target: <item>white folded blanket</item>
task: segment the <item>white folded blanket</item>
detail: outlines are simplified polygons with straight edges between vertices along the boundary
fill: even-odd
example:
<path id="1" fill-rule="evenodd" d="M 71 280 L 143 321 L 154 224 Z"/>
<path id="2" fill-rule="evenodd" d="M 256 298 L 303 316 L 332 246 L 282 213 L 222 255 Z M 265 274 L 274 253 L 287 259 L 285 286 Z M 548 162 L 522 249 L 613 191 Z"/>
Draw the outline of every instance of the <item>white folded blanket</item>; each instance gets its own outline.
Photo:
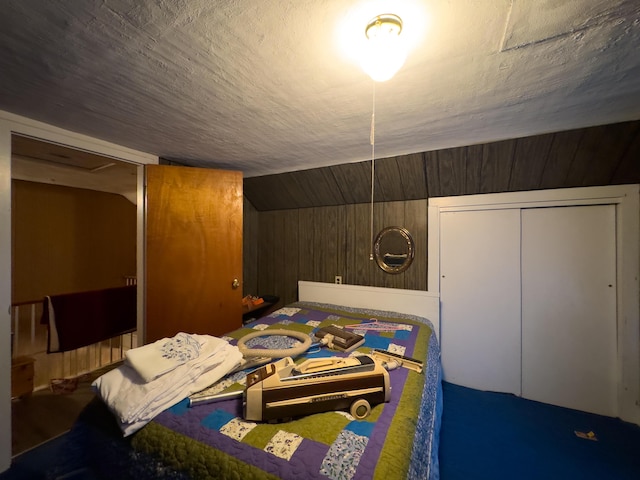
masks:
<path id="1" fill-rule="evenodd" d="M 161 412 L 190 395 L 205 388 L 219 380 L 236 367 L 243 357 L 238 348 L 221 339 L 206 335 L 191 335 L 200 344 L 200 353 L 194 360 L 188 361 L 147 383 L 131 366 L 125 364 L 104 374 L 93 382 L 92 387 L 116 416 L 125 436 L 130 435 L 145 425 Z"/>
<path id="2" fill-rule="evenodd" d="M 153 343 L 129 350 L 125 354 L 125 362 L 134 369 L 147 383 L 162 375 L 169 372 L 177 367 L 195 359 L 200 355 L 200 343 L 196 337 L 183 332 L 181 332 L 170 338 L 164 338 Z"/>

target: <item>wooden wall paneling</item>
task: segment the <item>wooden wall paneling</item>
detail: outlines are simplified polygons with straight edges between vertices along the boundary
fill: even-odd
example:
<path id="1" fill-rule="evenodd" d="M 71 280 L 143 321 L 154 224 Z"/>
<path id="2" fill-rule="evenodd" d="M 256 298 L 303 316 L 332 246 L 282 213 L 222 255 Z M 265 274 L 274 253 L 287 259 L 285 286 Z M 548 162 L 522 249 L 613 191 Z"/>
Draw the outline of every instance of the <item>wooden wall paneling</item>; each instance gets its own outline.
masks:
<path id="1" fill-rule="evenodd" d="M 481 193 L 482 189 L 482 169 L 483 149 L 483 145 L 475 145 L 471 146 L 465 147 L 466 162 L 465 177 L 465 188 L 464 192 L 468 195 Z"/>
<path id="2" fill-rule="evenodd" d="M 341 194 L 346 204 L 365 203 L 370 201 L 371 171 L 369 162 L 358 162 L 356 163 L 351 163 L 334 166 L 329 167 L 335 179 Z"/>
<path id="3" fill-rule="evenodd" d="M 244 184 L 247 189 L 244 193 L 258 211 L 285 209 L 290 208 L 297 208 L 302 203 L 304 203 L 304 199 L 297 198 L 290 193 L 290 187 L 287 181 L 288 174 L 280 174 L 278 175 L 270 175 L 259 177 L 253 177 L 245 179 Z"/>
<path id="4" fill-rule="evenodd" d="M 251 294 L 255 295 L 258 291 L 258 253 L 259 231 L 259 213 L 245 196 L 243 203 L 243 296 Z"/>
<path id="5" fill-rule="evenodd" d="M 292 172 L 289 176 L 292 183 L 297 189 L 294 195 L 308 198 L 307 206 L 338 205 L 344 204 L 344 199 L 336 182 L 335 178 L 329 169 L 325 168 L 314 169 Z"/>
<path id="6" fill-rule="evenodd" d="M 328 236 L 328 219 L 322 215 L 322 207 L 310 208 L 310 210 L 313 221 L 313 239 L 308 251 L 311 256 L 313 268 L 313 272 L 312 277 L 314 281 L 327 282 L 325 276 L 327 257 L 331 256 L 331 243 L 327 242 Z"/>
<path id="7" fill-rule="evenodd" d="M 603 185 L 640 182 L 640 121 L 601 127 L 595 127 L 514 140 L 409 155 L 377 160 L 377 198 L 395 197 L 401 190 L 403 202 L 376 202 L 374 235 L 385 226 L 400 224 L 410 230 L 416 242 L 416 257 L 411 268 L 401 276 L 385 275 L 369 257 L 371 243 L 370 220 L 370 161 L 346 164 L 278 175 L 245 179 L 245 195 L 255 210 L 247 209 L 247 216 L 257 215 L 258 234 L 246 234 L 256 239 L 245 247 L 246 258 L 255 258 L 252 247 L 258 250 L 257 284 L 259 294 L 271 293 L 288 298 L 297 279 L 333 282 L 335 275 L 343 275 L 343 283 L 378 286 L 396 286 L 399 278 L 405 279 L 401 288 L 423 290 L 427 288 L 426 211 L 428 197 L 455 194 L 471 194 L 541 188 L 579 187 L 586 178 Z M 593 172 L 588 171 L 593 158 L 596 163 Z M 245 224 L 248 233 L 252 221 L 247 218 Z M 341 205 L 325 206 L 340 199 Z M 404 213 L 397 212 L 398 205 L 403 205 Z M 253 202 L 252 197 L 262 204 L 260 208 Z M 409 199 L 424 195 L 419 201 Z M 244 273 L 246 283 L 251 274 Z M 301 209 L 302 204 L 315 206 Z M 297 235 L 286 235 L 293 229 Z M 581 145 L 583 137 L 591 137 Z"/>
<path id="8" fill-rule="evenodd" d="M 270 175 L 267 179 L 267 185 L 269 193 L 269 209 L 278 210 L 289 208 L 296 208 L 301 203 L 299 199 L 296 199 L 289 194 L 287 187 L 287 176 L 275 175 Z"/>
<path id="9" fill-rule="evenodd" d="M 394 218 L 385 210 L 386 203 L 378 202 L 374 204 L 374 215 L 373 232 L 371 240 L 372 244 L 374 242 L 377 235 L 382 229 L 388 226 L 392 226 L 401 219 Z M 370 267 L 367 273 L 367 285 L 382 287 L 386 286 L 386 273 L 380 269 L 374 259 L 369 262 Z M 390 218 L 393 218 L 394 224 L 392 225 L 388 222 Z"/>
<path id="10" fill-rule="evenodd" d="M 605 182 L 611 184 L 620 164 L 625 160 L 626 154 L 633 144 L 635 139 L 640 131 L 640 121 L 629 122 L 619 125 L 607 125 L 605 130 L 606 134 L 606 141 L 602 142 L 599 149 L 601 153 L 600 159 L 602 174 L 596 180 L 595 185 L 599 185 Z M 636 157 L 636 164 L 640 164 L 640 159 Z M 592 182 L 595 180 L 591 179 L 588 181 Z"/>
<path id="11" fill-rule="evenodd" d="M 270 226 L 273 240 L 271 243 L 271 267 L 270 281 L 271 289 L 265 290 L 261 289 L 260 294 L 274 294 L 284 298 L 286 289 L 283 284 L 282 278 L 286 267 L 284 235 L 286 209 L 272 212 Z"/>
<path id="12" fill-rule="evenodd" d="M 278 259 L 279 274 L 276 278 L 276 293 L 281 299 L 283 305 L 293 302 L 297 300 L 297 283 L 299 276 L 299 237 L 299 210 L 286 210 L 281 213 L 282 222 L 278 224 L 283 227 L 279 233 L 281 247 L 278 251 L 278 255 L 281 255 L 281 259 Z"/>
<path id="13" fill-rule="evenodd" d="M 408 200 L 428 198 L 428 191 L 426 177 L 425 159 L 422 153 L 406 155 L 396 157 L 404 196 L 402 198 Z"/>
<path id="14" fill-rule="evenodd" d="M 428 238 L 427 223 L 428 199 L 421 199 L 404 202 L 405 215 L 404 216 L 405 220 L 404 225 L 413 237 L 415 246 L 415 256 L 412 264 L 405 273 L 405 283 L 404 288 L 415 290 L 427 290 L 427 264 L 428 257 L 427 242 Z"/>
<path id="15" fill-rule="evenodd" d="M 313 205 L 308 195 L 308 192 L 301 190 L 296 184 L 296 182 L 291 181 L 291 175 L 287 174 L 288 175 L 274 175 L 276 178 L 276 184 L 275 186 L 278 192 L 278 198 L 281 202 L 277 205 L 277 209 L 283 209 L 302 208 Z"/>
<path id="16" fill-rule="evenodd" d="M 342 239 L 344 243 L 344 257 L 342 261 L 342 270 L 340 273 L 342 276 L 342 282 L 346 284 L 355 284 L 355 277 L 353 268 L 354 256 L 352 253 L 352 249 L 355 244 L 356 233 L 352 222 L 354 218 L 354 205 L 345 205 L 342 207 L 343 213 L 342 213 L 345 226 L 345 230 Z"/>
<path id="17" fill-rule="evenodd" d="M 347 233 L 349 226 L 346 222 L 346 208 L 343 204 L 339 206 L 335 207 L 336 217 L 336 247 L 337 245 L 336 254 L 336 275 L 341 275 L 343 278 L 343 282 L 346 283 L 344 278 L 346 270 L 347 237 Z"/>
<path id="18" fill-rule="evenodd" d="M 337 207 L 319 207 L 313 209 L 314 221 L 314 236 L 312 252 L 314 268 L 314 281 L 325 282 L 333 282 L 338 271 L 338 260 L 337 230 L 338 226 L 337 222 L 338 218 Z"/>
<path id="19" fill-rule="evenodd" d="M 440 185 L 440 195 L 447 196 L 461 195 L 465 193 L 466 169 L 466 148 L 460 147 L 441 150 L 437 152 L 436 156 L 439 164 L 438 168 Z"/>
<path id="20" fill-rule="evenodd" d="M 299 209 L 298 224 L 298 240 L 299 244 L 298 251 L 299 256 L 298 263 L 299 280 L 315 281 L 314 276 L 314 254 L 313 250 L 315 226 L 314 221 L 313 208 Z"/>
<path id="21" fill-rule="evenodd" d="M 376 180 L 376 191 L 374 192 L 376 201 L 380 201 L 385 202 L 403 200 L 404 194 L 401 176 L 399 167 L 396 157 L 376 160 L 375 170 Z"/>
<path id="22" fill-rule="evenodd" d="M 540 185 L 547 157 L 554 137 L 553 134 L 547 134 L 517 139 L 509 184 L 509 191 L 517 191 L 538 189 Z"/>
<path id="23" fill-rule="evenodd" d="M 345 243 L 345 252 L 343 278 L 343 283 L 350 284 L 358 284 L 358 278 L 356 264 L 356 259 L 357 255 L 355 252 L 356 247 L 358 244 L 358 234 L 355 221 L 357 217 L 356 210 L 356 205 L 344 205 L 344 213 L 346 228 L 344 239 Z"/>
<path id="24" fill-rule="evenodd" d="M 276 226 L 275 221 L 278 215 L 278 211 L 270 211 L 266 212 L 261 212 L 259 218 L 259 246 L 258 269 L 258 290 L 255 294 L 261 294 L 265 292 L 277 295 L 274 290 L 276 271 L 275 251 L 274 247 L 277 240 L 276 235 Z"/>
<path id="25" fill-rule="evenodd" d="M 346 206 L 346 223 L 348 227 L 346 239 L 346 254 L 345 259 L 346 269 L 346 274 L 342 282 L 357 285 L 374 285 L 369 280 L 374 267 L 369 259 L 370 248 L 371 244 L 370 225 L 370 205 L 362 203 Z"/>
<path id="26" fill-rule="evenodd" d="M 625 184 L 640 183 L 640 127 L 633 137 L 628 148 L 617 167 L 611 182 L 613 184 Z M 640 126 L 640 122 L 633 122 Z"/>
<path id="27" fill-rule="evenodd" d="M 561 188 L 575 185 L 568 185 L 567 179 L 576 152 L 584 134 L 584 129 L 554 133 L 552 143 L 545 163 L 540 185 L 541 189 Z"/>
<path id="28" fill-rule="evenodd" d="M 311 207 L 317 204 L 317 199 L 313 198 L 313 193 L 307 187 L 307 183 L 304 178 L 307 174 L 303 171 L 289 172 L 291 173 L 276 175 L 280 180 L 278 187 L 281 199 L 288 197 L 289 199 L 287 203 L 279 206 L 279 209 L 302 208 Z"/>
<path id="29" fill-rule="evenodd" d="M 505 140 L 484 145 L 483 152 L 481 187 L 482 193 L 504 192 L 509 190 L 509 183 L 513 162 L 516 140 Z"/>
<path id="30" fill-rule="evenodd" d="M 627 149 L 630 140 L 637 129 L 636 124 L 628 122 L 623 124 L 598 126 L 587 129 L 577 151 L 568 176 L 569 184 L 580 186 L 587 186 L 609 184 L 613 176 L 619 160 Z"/>
<path id="31" fill-rule="evenodd" d="M 637 177 L 633 173 L 636 166 L 625 156 L 640 127 L 640 121 L 635 121 L 523 138 L 380 159 L 376 160 L 376 201 L 395 201 L 451 195 L 474 194 L 544 188 L 556 188 L 617 183 L 633 183 Z M 364 161 L 333 166 L 245 179 L 245 195 L 258 211 L 300 208 L 369 202 L 371 189 L 371 161 Z"/>
<path id="32" fill-rule="evenodd" d="M 436 151 L 431 151 L 429 152 L 424 152 L 425 166 L 427 189 L 430 197 L 438 197 L 443 196 L 441 189 L 439 166 L 438 155 Z"/>
<path id="33" fill-rule="evenodd" d="M 260 211 L 269 210 L 270 200 L 271 196 L 270 191 L 271 182 L 268 176 L 261 176 L 259 177 L 251 177 L 243 179 L 243 195 L 249 200 L 256 210 Z"/>

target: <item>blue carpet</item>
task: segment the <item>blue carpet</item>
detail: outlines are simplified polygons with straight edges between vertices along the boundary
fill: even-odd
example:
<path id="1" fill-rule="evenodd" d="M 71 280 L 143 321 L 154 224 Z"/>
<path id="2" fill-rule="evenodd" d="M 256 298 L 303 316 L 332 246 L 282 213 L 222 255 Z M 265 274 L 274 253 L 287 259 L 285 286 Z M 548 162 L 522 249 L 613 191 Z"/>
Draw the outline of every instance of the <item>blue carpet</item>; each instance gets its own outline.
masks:
<path id="1" fill-rule="evenodd" d="M 130 446 L 129 437 L 123 439 L 120 431 L 112 415 L 102 401 L 95 398 L 83 410 L 71 430 L 63 435 L 14 458 L 10 470 L 0 474 L 0 480 L 161 480 L 186 480 L 185 474 L 163 466 L 153 458 L 140 452 L 135 452 Z"/>
<path id="2" fill-rule="evenodd" d="M 640 427 L 614 419 L 526 400 L 511 395 L 473 390 L 444 382 L 443 386 L 444 400 L 439 456 L 441 480 L 530 480 L 578 479 L 583 480 L 640 480 Z M 184 480 L 184 475 L 161 466 L 139 453 L 133 454 L 121 437 L 112 417 L 101 402 L 93 400 L 83 412 L 70 432 L 15 458 L 10 469 L 0 475 L 0 480 L 44 480 L 147 479 Z M 596 441 L 577 438 L 575 432 L 595 432 Z"/>
<path id="3" fill-rule="evenodd" d="M 11 468 L 7 471 L 0 474 L 0 480 L 45 480 L 49 479 L 88 480 L 93 480 L 97 478 L 86 466 L 78 452 L 79 448 L 77 443 L 73 440 L 74 436 L 70 433 L 66 433 L 22 454 L 13 459 Z"/>
<path id="4" fill-rule="evenodd" d="M 603 480 L 640 480 L 640 427 L 615 419 L 527 400 L 508 394 L 480 391 L 454 385 L 443 382 L 444 404 L 440 444 L 440 471 L 442 480 L 558 479 Z M 594 432 L 597 441 L 579 438 L 574 432 Z"/>

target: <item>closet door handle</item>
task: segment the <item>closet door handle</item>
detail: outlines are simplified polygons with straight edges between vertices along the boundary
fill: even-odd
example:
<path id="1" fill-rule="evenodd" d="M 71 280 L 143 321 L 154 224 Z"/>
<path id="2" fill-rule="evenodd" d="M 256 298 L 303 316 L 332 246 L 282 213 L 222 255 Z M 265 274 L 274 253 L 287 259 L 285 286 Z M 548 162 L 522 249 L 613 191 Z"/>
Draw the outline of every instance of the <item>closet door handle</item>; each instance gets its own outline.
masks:
<path id="1" fill-rule="evenodd" d="M 236 277 L 232 282 L 232 287 L 233 289 L 237 289 L 240 285 L 240 283 L 238 279 Z"/>

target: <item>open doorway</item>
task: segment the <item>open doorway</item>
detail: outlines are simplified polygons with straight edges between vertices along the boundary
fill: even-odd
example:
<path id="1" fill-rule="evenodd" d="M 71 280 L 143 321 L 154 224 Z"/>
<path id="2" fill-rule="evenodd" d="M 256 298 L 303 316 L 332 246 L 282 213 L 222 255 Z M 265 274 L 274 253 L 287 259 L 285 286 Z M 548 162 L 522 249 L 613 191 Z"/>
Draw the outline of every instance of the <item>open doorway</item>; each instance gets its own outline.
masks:
<path id="1" fill-rule="evenodd" d="M 12 454 L 16 454 L 62 433 L 69 428 L 80 410 L 92 397 L 89 381 L 99 372 L 120 359 L 124 349 L 135 346 L 135 336 L 81 348 L 70 352 L 47 354 L 47 327 L 40 324 L 43 296 L 110 288 L 131 283 L 136 276 L 137 208 L 137 165 L 25 136 L 13 134 L 11 139 L 12 255 L 12 357 L 17 360 L 16 375 L 22 375 L 19 396 L 12 401 Z M 55 389 L 51 379 L 71 379 L 68 385 L 74 386 L 73 378 L 78 379 L 73 389 Z M 30 368 L 34 374 L 29 386 Z"/>

